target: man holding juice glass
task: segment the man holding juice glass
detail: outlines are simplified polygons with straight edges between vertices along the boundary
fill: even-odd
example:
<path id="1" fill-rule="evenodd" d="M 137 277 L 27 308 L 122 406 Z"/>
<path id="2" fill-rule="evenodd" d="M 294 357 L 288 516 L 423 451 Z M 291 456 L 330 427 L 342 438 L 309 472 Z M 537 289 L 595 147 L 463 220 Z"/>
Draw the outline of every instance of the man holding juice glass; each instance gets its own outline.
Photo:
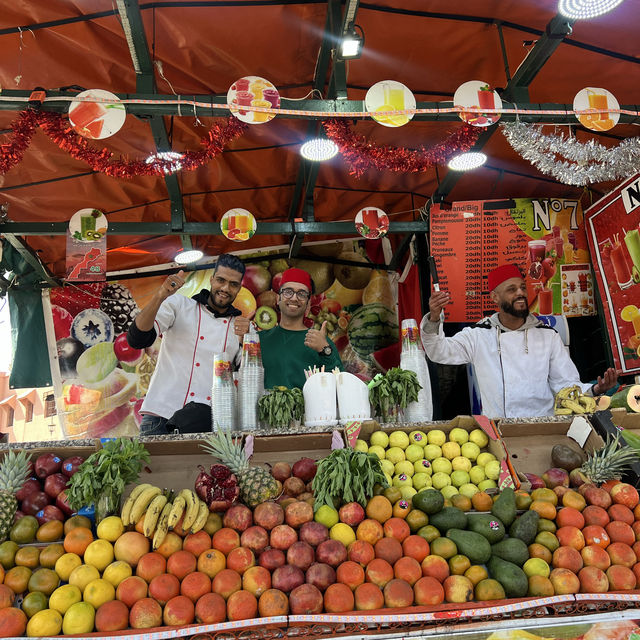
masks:
<path id="1" fill-rule="evenodd" d="M 433 292 L 429 302 L 429 312 L 421 321 L 421 335 L 426 354 L 433 361 L 445 364 L 470 364 L 474 366 L 480 390 L 483 414 L 491 418 L 544 416 L 553 414 L 554 396 L 560 389 L 578 384 L 586 394 L 601 395 L 617 383 L 617 372 L 612 368 L 607 369 L 594 385 L 580 382 L 579 374 L 558 333 L 529 313 L 526 284 L 517 266 L 507 263 L 488 273 L 489 288 L 493 302 L 499 307 L 499 311 L 449 338 L 445 337 L 440 322 L 441 311 L 450 300 L 447 291 Z"/>

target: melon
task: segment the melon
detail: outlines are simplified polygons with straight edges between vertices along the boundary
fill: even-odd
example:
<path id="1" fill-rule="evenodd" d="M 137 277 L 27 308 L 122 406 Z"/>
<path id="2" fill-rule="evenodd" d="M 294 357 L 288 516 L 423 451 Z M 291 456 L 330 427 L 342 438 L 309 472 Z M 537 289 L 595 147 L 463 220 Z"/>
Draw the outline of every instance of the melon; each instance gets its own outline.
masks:
<path id="1" fill-rule="evenodd" d="M 347 328 L 347 332 L 351 346 L 359 356 L 365 357 L 398 341 L 399 337 L 399 330 L 397 317 L 394 311 L 379 303 L 375 303 L 367 305 L 363 305 L 354 312 Z"/>
<path id="2" fill-rule="evenodd" d="M 640 385 L 633 385 L 624 387 L 612 396 L 609 408 L 624 408 L 629 412 L 636 413 L 640 413 Z"/>

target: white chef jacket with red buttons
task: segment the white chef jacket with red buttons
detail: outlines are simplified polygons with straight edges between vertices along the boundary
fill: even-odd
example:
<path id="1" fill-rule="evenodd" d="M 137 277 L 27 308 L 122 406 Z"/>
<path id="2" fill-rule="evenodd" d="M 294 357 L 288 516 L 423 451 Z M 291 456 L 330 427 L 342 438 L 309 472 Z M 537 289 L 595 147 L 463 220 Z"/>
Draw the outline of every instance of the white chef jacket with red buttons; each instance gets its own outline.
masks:
<path id="1" fill-rule="evenodd" d="M 226 351 L 232 361 L 240 357 L 240 344 L 234 332 L 234 317 L 217 317 L 202 304 L 193 299 L 180 295 L 172 295 L 161 304 L 154 323 L 155 330 L 162 338 L 157 364 L 140 411 L 168 418 L 190 401 L 211 404 L 211 397 L 214 354 Z"/>

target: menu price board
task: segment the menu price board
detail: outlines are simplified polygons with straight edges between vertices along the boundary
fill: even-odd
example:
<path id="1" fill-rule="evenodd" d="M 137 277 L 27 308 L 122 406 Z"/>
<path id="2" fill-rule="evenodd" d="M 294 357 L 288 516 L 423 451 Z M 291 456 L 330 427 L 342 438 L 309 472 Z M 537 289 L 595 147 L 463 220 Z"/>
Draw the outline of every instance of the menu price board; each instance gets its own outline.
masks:
<path id="1" fill-rule="evenodd" d="M 512 263 L 517 264 L 525 276 L 530 310 L 541 315 L 563 314 L 567 316 L 594 315 L 595 311 L 593 296 L 581 297 L 578 304 L 563 302 L 563 290 L 560 269 L 567 264 L 577 273 L 591 273 L 582 213 L 579 202 L 575 200 L 557 199 L 528 199 L 519 198 L 503 201 L 471 201 L 454 203 L 449 210 L 436 205 L 432 207 L 430 226 L 432 254 L 436 260 L 441 287 L 450 293 L 452 303 L 445 308 L 446 320 L 456 322 L 472 322 L 494 312 L 496 308 L 489 295 L 487 274 L 501 264 Z"/>
<path id="2" fill-rule="evenodd" d="M 597 286 L 602 300 L 608 332 L 611 341 L 614 363 L 617 369 L 625 374 L 640 373 L 640 173 L 627 180 L 588 209 L 585 213 L 589 246 L 593 255 Z"/>

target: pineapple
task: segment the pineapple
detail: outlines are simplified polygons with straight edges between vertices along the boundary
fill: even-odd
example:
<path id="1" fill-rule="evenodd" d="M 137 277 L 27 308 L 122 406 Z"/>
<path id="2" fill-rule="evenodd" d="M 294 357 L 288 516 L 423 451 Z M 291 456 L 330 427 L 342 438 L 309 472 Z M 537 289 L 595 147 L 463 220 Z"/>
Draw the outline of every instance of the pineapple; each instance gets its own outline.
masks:
<path id="1" fill-rule="evenodd" d="M 9 450 L 0 464 L 0 542 L 6 541 L 10 529 L 13 524 L 15 514 L 18 508 L 18 504 L 15 494 L 24 484 L 28 477 L 30 472 L 30 462 L 26 452 L 21 450 L 17 455 L 13 450 Z"/>
<path id="2" fill-rule="evenodd" d="M 588 455 L 586 462 L 579 468 L 588 478 L 590 482 L 599 485 L 609 480 L 616 479 L 620 479 L 624 472 L 627 471 L 631 463 L 638 460 L 638 452 L 634 449 L 628 446 L 619 446 L 619 440 L 620 436 L 616 435 L 613 439 L 608 436 L 604 447 Z"/>
<path id="3" fill-rule="evenodd" d="M 238 439 L 234 440 L 227 431 L 221 430 L 207 439 L 207 445 L 203 445 L 204 449 L 229 468 L 237 476 L 240 489 L 240 498 L 248 507 L 254 507 L 263 502 L 271 500 L 277 497 L 281 491 L 279 484 L 268 471 L 260 467 L 250 465 L 243 447 L 238 444 Z"/>

